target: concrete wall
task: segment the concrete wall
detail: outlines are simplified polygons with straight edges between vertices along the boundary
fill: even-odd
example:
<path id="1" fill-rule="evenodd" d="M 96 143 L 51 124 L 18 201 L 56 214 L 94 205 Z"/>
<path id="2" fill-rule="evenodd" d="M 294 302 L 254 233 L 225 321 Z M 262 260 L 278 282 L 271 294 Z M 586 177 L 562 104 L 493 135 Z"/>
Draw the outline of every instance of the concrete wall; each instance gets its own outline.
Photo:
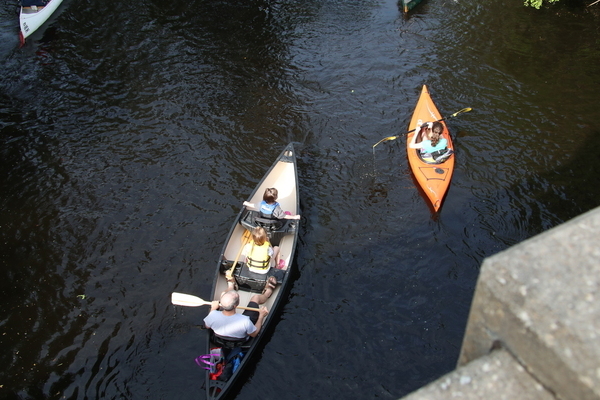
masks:
<path id="1" fill-rule="evenodd" d="M 488 258 L 483 262 L 456 370 L 403 399 L 546 399 L 577 400 L 600 399 L 600 207 L 570 221 Z"/>

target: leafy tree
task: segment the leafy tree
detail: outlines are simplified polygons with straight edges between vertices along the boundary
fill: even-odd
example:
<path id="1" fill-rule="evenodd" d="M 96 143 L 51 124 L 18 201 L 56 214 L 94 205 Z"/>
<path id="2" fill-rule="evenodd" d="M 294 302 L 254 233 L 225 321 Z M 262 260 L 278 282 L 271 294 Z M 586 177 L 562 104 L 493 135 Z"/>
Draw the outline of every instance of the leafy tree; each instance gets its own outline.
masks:
<path id="1" fill-rule="evenodd" d="M 538 9 L 541 7 L 544 0 L 529 0 L 524 0 L 524 5 L 529 6 L 531 6 L 537 9 Z M 550 3 L 553 3 L 558 1 L 560 0 L 545 0 L 546 1 Z"/>

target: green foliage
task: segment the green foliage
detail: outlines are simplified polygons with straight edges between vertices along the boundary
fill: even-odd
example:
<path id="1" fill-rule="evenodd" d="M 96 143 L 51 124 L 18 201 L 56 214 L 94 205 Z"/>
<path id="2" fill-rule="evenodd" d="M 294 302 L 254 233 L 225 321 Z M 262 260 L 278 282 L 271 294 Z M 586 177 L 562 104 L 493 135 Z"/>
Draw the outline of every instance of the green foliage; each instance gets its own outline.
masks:
<path id="1" fill-rule="evenodd" d="M 545 1 L 549 3 L 553 3 L 558 1 L 560 0 L 524 0 L 524 5 L 529 6 L 531 6 L 537 9 L 538 9 L 543 5 L 541 4 Z"/>

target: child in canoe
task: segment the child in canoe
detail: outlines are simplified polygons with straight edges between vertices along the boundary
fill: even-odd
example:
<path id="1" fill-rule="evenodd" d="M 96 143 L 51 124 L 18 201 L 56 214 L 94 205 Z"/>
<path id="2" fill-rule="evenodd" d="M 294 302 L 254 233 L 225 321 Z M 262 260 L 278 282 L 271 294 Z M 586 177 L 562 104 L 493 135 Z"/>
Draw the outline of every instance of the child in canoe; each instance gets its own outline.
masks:
<path id="1" fill-rule="evenodd" d="M 300 219 L 300 215 L 292 215 L 288 212 L 283 211 L 280 205 L 277 201 L 278 195 L 278 190 L 275 188 L 267 188 L 264 193 L 263 198 L 259 206 L 259 210 L 261 218 L 274 219 Z M 255 205 L 246 201 L 242 204 L 245 206 L 254 209 Z"/>
<path id="2" fill-rule="evenodd" d="M 266 274 L 272 266 L 279 264 L 279 246 L 272 247 L 268 240 L 266 230 L 262 227 L 255 227 L 252 232 L 252 240 L 243 247 L 242 254 L 246 256 L 246 261 L 249 271 L 261 274 Z"/>

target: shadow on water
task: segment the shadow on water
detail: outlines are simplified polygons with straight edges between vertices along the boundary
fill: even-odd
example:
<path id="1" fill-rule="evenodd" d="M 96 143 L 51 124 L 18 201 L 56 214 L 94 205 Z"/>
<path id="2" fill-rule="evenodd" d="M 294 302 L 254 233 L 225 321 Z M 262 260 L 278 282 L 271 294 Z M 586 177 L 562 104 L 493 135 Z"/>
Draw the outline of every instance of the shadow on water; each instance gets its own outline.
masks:
<path id="1" fill-rule="evenodd" d="M 600 187 L 600 158 L 595 155 L 594 150 L 600 146 L 600 131 L 590 128 L 583 145 L 579 147 L 569 155 L 568 161 L 554 169 L 529 178 L 523 183 L 514 188 L 515 192 L 534 199 L 527 207 L 518 208 L 521 218 L 528 221 L 533 232 L 541 232 L 563 222 L 567 221 L 600 205 L 600 199 L 595 188 Z"/>

